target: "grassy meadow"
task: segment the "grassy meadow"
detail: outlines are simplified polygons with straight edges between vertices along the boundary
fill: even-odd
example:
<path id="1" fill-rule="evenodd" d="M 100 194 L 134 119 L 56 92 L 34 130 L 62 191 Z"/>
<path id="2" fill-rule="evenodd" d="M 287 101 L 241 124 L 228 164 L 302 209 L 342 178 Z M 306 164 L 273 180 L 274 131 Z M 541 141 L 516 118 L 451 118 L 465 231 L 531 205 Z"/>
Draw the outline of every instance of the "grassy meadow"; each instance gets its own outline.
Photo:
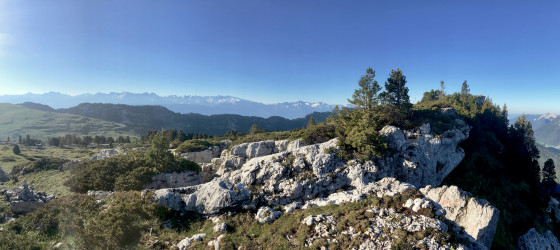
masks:
<path id="1" fill-rule="evenodd" d="M 0 141 L 6 141 L 9 135 L 11 141 L 17 141 L 19 136 L 24 137 L 29 134 L 31 138 L 45 140 L 50 137 L 56 137 L 63 136 L 67 134 L 73 134 L 81 136 L 88 135 L 93 136 L 97 135 L 106 137 L 110 136 L 114 137 L 123 136 L 134 136 L 130 130 L 125 125 L 86 117 L 77 115 L 64 114 L 34 110 L 18 105 L 4 103 L 0 103 Z"/>

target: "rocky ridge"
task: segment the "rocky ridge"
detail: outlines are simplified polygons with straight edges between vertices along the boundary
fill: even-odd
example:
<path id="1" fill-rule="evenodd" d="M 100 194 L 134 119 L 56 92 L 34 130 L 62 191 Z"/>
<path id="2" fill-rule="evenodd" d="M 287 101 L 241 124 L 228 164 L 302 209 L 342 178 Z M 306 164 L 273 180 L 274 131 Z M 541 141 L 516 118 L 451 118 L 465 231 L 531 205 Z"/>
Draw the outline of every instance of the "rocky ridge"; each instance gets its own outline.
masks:
<path id="1" fill-rule="evenodd" d="M 457 145 L 468 137 L 470 127 L 463 121 L 457 118 L 455 128 L 444 132 L 440 137 L 431 134 L 430 124 L 426 124 L 415 130 L 403 131 L 395 126 L 386 126 L 380 132 L 388 142 L 389 154 L 385 157 L 365 162 L 352 161 L 346 162 L 336 157 L 338 139 L 312 145 L 305 145 L 302 140 L 265 141 L 240 144 L 223 151 L 219 158 L 215 158 L 204 164 L 203 171 L 210 171 L 215 174 L 215 178 L 207 183 L 186 187 L 156 190 L 153 195 L 160 205 L 183 211 L 192 211 L 209 216 L 215 216 L 231 210 L 242 209 L 254 211 L 258 209 L 256 219 L 264 223 L 273 221 L 283 213 L 269 208 L 281 206 L 286 214 L 298 209 L 357 201 L 372 194 L 379 197 L 396 195 L 404 191 L 426 186 L 423 190 L 425 197 L 407 201 L 406 207 L 414 211 L 431 208 L 437 216 L 442 216 L 455 223 L 453 230 L 461 231 L 460 226 L 466 227 L 464 235 L 470 242 L 483 248 L 490 246 L 494 235 L 499 212 L 485 201 L 469 197 L 455 187 L 445 187 L 434 189 L 427 185 L 437 186 L 458 164 L 464 158 L 464 151 Z M 379 241 L 373 246 L 384 246 Z M 419 218 L 408 218 L 412 221 Z"/>

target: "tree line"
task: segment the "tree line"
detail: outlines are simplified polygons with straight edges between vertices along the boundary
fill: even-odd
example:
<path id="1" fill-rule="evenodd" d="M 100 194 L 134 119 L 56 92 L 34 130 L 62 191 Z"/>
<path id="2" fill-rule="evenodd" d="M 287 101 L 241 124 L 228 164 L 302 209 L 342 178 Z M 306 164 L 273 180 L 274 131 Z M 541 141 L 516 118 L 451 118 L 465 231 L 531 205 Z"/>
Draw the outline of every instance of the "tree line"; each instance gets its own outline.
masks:
<path id="1" fill-rule="evenodd" d="M 103 136 L 83 136 L 81 137 L 76 135 L 70 134 L 60 137 L 52 137 L 47 139 L 47 144 L 51 146 L 61 147 L 78 145 L 82 146 L 86 146 L 92 144 L 108 144 L 119 143 L 119 144 L 132 142 L 129 136 L 124 137 L 120 136 L 115 139 L 111 136 L 107 137 Z"/>

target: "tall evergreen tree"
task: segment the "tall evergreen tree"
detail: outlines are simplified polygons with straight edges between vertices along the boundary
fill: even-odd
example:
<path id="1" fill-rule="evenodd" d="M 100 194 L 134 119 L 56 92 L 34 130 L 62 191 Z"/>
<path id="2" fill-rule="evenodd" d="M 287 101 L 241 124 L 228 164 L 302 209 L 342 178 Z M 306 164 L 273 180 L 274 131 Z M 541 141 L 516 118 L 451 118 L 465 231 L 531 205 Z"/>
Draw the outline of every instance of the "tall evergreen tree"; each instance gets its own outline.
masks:
<path id="1" fill-rule="evenodd" d="M 527 152 L 529 153 L 532 159 L 538 159 L 540 156 L 538 149 L 536 145 L 536 141 L 534 137 L 534 133 L 531 122 L 527 119 L 525 115 L 521 115 L 517 120 L 513 126 L 514 133 L 518 133 L 518 135 L 522 140 Z"/>
<path id="2" fill-rule="evenodd" d="M 507 106 L 504 102 L 504 104 L 502 108 L 501 114 L 500 114 L 502 119 L 504 122 L 506 127 L 509 126 L 508 111 Z"/>
<path id="3" fill-rule="evenodd" d="M 375 71 L 370 67 L 366 69 L 366 74 L 361 76 L 359 83 L 360 88 L 356 89 L 351 99 L 347 99 L 349 103 L 354 105 L 356 107 L 354 108 L 371 110 L 379 104 L 379 98 L 378 93 L 381 89 L 381 88 L 376 80 L 374 80 L 375 75 Z"/>
<path id="4" fill-rule="evenodd" d="M 308 128 L 315 126 L 316 123 L 313 117 L 314 116 L 310 116 L 310 118 L 308 122 L 307 127 Z"/>
<path id="5" fill-rule="evenodd" d="M 468 85 L 466 80 L 464 80 L 463 84 L 462 82 L 461 94 L 462 96 L 466 96 L 470 94 L 470 90 L 469 85 Z"/>
<path id="6" fill-rule="evenodd" d="M 23 144 L 22 136 L 20 134 L 18 141 L 19 144 Z"/>
<path id="7" fill-rule="evenodd" d="M 406 84 L 406 77 L 401 73 L 403 72 L 399 69 L 395 70 L 391 70 L 390 76 L 385 83 L 385 91 L 381 94 L 385 104 L 392 105 L 398 108 L 408 108 L 411 106 L 410 99 L 408 93 L 409 89 L 405 86 Z"/>
<path id="8" fill-rule="evenodd" d="M 552 159 L 548 159 L 544 164 L 544 166 L 542 172 L 542 183 L 549 187 L 553 185 L 555 183 L 556 175 L 554 162 Z"/>
<path id="9" fill-rule="evenodd" d="M 250 127 L 249 134 L 255 134 L 263 132 L 259 126 L 255 124 L 254 124 Z"/>

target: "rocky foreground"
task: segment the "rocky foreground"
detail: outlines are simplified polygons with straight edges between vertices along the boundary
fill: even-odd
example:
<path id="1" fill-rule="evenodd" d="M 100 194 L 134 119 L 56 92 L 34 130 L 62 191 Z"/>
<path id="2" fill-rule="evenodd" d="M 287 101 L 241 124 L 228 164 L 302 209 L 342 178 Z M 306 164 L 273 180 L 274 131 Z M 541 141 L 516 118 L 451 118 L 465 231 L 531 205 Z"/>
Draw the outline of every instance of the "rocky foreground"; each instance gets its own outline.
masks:
<path id="1" fill-rule="evenodd" d="M 464 151 L 457 145 L 468 137 L 469 127 L 461 120 L 456 120 L 457 126 L 439 136 L 431 135 L 430 124 L 425 124 L 417 130 L 405 131 L 393 126 L 384 127 L 380 132 L 387 140 L 390 153 L 383 158 L 365 162 L 352 161 L 346 162 L 336 157 L 337 139 L 314 145 L 305 145 L 301 140 L 265 141 L 237 145 L 221 152 L 220 157 L 203 157 L 217 154 L 215 148 L 205 153 L 193 153 L 191 159 L 198 161 L 206 173 L 214 174 L 214 178 L 206 183 L 184 187 L 153 190 L 153 197 L 161 205 L 180 211 L 191 211 L 213 218 L 241 210 L 256 212 L 255 219 L 262 223 L 270 223 L 299 209 L 335 204 L 340 205 L 361 200 L 372 195 L 378 198 L 389 197 L 401 197 L 404 193 L 414 191 L 420 195 L 403 201 L 400 208 L 389 209 L 372 205 L 367 210 L 371 215 L 364 222 L 367 226 L 359 230 L 352 228 L 336 231 L 329 228 L 337 225 L 336 218 L 331 215 L 320 215 L 306 218 L 302 223 L 314 228 L 315 233 L 306 238 L 306 246 L 313 245 L 313 241 L 333 242 L 342 234 L 351 237 L 358 235 L 366 236 L 363 241 L 355 243 L 362 249 L 389 248 L 395 244 L 394 232 L 402 230 L 410 232 L 434 232 L 414 242 L 409 242 L 410 246 L 426 245 L 429 249 L 450 248 L 451 244 L 436 241 L 435 234 L 453 232 L 460 240 L 459 245 L 464 248 L 484 249 L 491 246 L 500 212 L 485 200 L 475 198 L 454 186 L 434 188 L 453 170 L 464 157 Z M 415 214 L 422 210 L 431 216 Z"/>
<path id="2" fill-rule="evenodd" d="M 304 247 L 337 245 L 362 249 L 389 249 L 393 247 L 439 249 L 490 249 L 499 218 L 499 211 L 485 200 L 476 198 L 454 186 L 439 186 L 444 178 L 461 162 L 465 154 L 459 143 L 468 138 L 470 127 L 463 121 L 457 118 L 455 127 L 437 136 L 431 133 L 430 124 L 426 124 L 415 130 L 402 130 L 393 126 L 386 126 L 380 132 L 387 141 L 389 152 L 386 156 L 364 162 L 354 161 L 344 161 L 336 156 L 338 149 L 336 138 L 319 144 L 307 145 L 301 140 L 263 141 L 230 146 L 215 146 L 205 151 L 186 153 L 181 155 L 198 163 L 203 171 L 199 173 L 189 171 L 154 176 L 142 194 L 161 205 L 181 213 L 197 213 L 215 223 L 213 237 L 201 232 L 176 243 L 175 247 L 182 249 L 205 242 L 211 247 L 219 248 L 221 240 L 228 237 L 229 220 L 238 214 L 253 214 L 253 222 L 263 224 L 284 223 L 297 217 L 300 225 L 285 236 L 287 241 L 296 244 L 297 239 L 305 236 Z M 24 213 L 34 210 L 53 199 L 24 185 L 16 190 L 3 190 L 12 203 L 12 210 Z M 558 241 L 550 232 L 542 235 L 533 230 L 519 239 L 519 248 L 524 249 L 556 249 Z M 100 200 L 114 194 L 112 192 L 91 191 L 87 194 Z M 333 208 L 301 218 L 302 212 L 320 207 Z M 95 159 L 101 159 L 119 154 L 124 152 L 113 150 L 98 154 Z M 344 209 L 351 215 L 332 211 Z"/>

